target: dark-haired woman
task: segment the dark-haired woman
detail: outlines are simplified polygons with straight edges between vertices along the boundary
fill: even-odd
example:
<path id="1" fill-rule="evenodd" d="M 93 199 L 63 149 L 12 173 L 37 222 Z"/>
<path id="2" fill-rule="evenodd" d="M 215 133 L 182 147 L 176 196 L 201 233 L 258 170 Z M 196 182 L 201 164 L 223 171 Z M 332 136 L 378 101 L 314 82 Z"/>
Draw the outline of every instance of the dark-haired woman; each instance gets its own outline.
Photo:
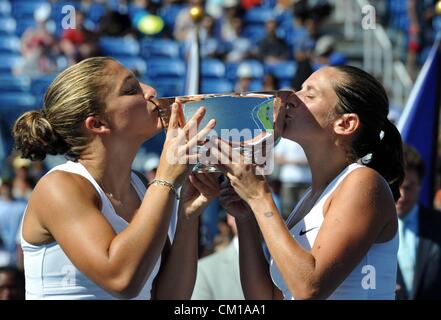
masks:
<path id="1" fill-rule="evenodd" d="M 213 120 L 195 137 L 186 142 L 189 125 L 182 126 L 182 109 L 176 103 L 173 107 L 167 135 L 156 176 L 147 189 L 139 177 L 131 171 L 131 165 L 137 151 L 143 142 L 163 129 L 153 100 L 156 94 L 153 88 L 141 85 L 132 73 L 112 58 L 97 57 L 85 60 L 63 71 L 45 92 L 44 109 L 25 113 L 16 121 L 13 132 L 17 147 L 24 157 L 41 160 L 48 154 L 65 154 L 72 160 L 54 168 L 39 181 L 29 201 L 22 224 L 21 243 L 23 249 L 27 299 L 102 299 L 125 298 L 190 299 L 196 276 L 198 215 L 218 191 L 217 181 L 209 175 L 203 179 L 189 174 L 186 158 L 173 159 L 179 156 L 177 147 L 190 148 L 214 126 Z M 177 190 L 181 186 L 177 227 L 170 247 L 167 237 Z M 192 123 L 200 122 L 205 111 L 202 107 L 192 119 Z"/>
<path id="2" fill-rule="evenodd" d="M 359 69 L 345 66 L 324 68 L 314 73 L 304 82 L 302 90 L 290 96 L 278 115 L 277 124 L 285 138 L 296 141 L 304 148 L 312 173 L 312 185 L 294 209 L 285 223 L 271 197 L 271 193 L 264 178 L 254 174 L 253 165 L 233 164 L 222 165 L 230 180 L 221 187 L 221 202 L 228 211 L 235 216 L 239 234 L 241 278 L 243 288 L 247 299 L 394 299 L 395 295 L 398 244 L 397 219 L 394 202 L 399 198 L 399 186 L 403 179 L 402 143 L 399 132 L 387 119 L 388 101 L 384 88 L 376 79 Z M 270 255 L 269 263 L 262 250 L 260 233 L 264 239 Z M 230 152 L 229 146 L 222 142 L 222 153 Z"/>

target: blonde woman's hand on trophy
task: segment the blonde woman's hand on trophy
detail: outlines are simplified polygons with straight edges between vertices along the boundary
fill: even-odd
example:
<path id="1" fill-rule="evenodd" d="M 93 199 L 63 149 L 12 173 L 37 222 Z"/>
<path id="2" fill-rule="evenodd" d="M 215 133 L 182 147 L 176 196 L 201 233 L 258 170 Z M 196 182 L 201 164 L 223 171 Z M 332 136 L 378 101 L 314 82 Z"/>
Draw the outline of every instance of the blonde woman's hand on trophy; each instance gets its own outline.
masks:
<path id="1" fill-rule="evenodd" d="M 167 133 L 160 159 L 160 163 L 157 170 L 156 179 L 163 179 L 171 183 L 176 187 L 179 187 L 187 176 L 191 169 L 191 165 L 197 163 L 197 156 L 196 147 L 201 141 L 205 141 L 207 134 L 216 126 L 216 121 L 212 118 L 205 127 L 198 132 L 197 129 L 205 114 L 205 108 L 201 107 L 187 123 L 181 129 L 179 120 L 183 118 L 182 106 L 178 101 L 173 104 Z"/>

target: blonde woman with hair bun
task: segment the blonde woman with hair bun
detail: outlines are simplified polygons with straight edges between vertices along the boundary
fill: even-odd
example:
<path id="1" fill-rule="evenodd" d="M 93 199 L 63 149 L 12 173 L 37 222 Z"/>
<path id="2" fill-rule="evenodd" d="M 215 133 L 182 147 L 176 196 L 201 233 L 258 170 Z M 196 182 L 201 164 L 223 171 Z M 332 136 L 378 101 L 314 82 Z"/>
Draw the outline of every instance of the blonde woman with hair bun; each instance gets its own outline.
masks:
<path id="1" fill-rule="evenodd" d="M 185 136 L 190 127 L 181 123 L 182 109 L 178 102 L 173 105 L 169 127 L 175 130 L 168 130 L 155 179 L 147 188 L 130 167 L 140 145 L 163 129 L 153 99 L 156 94 L 155 89 L 140 83 L 132 73 L 112 58 L 94 56 L 68 68 L 55 79 L 46 92 L 42 109 L 24 113 L 15 123 L 13 133 L 17 148 L 23 157 L 33 160 L 43 160 L 47 154 L 64 154 L 69 160 L 42 177 L 31 195 L 22 223 L 21 234 L 26 280 L 26 299 L 190 299 L 196 275 L 197 253 L 198 215 L 218 193 L 218 184 L 214 177 L 192 175 L 188 164 L 171 164 L 165 155 L 177 148 L 180 137 L 172 134 L 176 129 Z M 168 233 L 177 191 L 181 186 L 177 226 L 170 244 Z M 197 134 L 201 140 L 216 124 L 213 120 Z M 199 123 L 205 114 L 202 107 L 192 119 Z M 196 141 L 184 141 L 186 148 L 191 148 Z"/>

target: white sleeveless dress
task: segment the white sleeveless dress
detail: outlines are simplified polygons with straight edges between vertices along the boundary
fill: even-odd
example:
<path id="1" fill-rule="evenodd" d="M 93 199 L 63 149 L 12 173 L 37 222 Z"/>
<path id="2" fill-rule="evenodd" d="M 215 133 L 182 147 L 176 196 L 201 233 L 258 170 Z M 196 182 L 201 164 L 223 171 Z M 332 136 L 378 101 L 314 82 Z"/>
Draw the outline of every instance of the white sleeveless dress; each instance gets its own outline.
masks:
<path id="1" fill-rule="evenodd" d="M 38 299 L 73 300 L 86 299 L 97 299 L 101 300 L 118 299 L 117 297 L 113 296 L 95 283 L 82 273 L 70 260 L 57 242 L 38 246 L 30 244 L 24 240 L 21 227 L 20 232 L 21 240 L 21 244 L 24 256 L 24 265 L 26 285 L 26 298 L 31 300 Z M 61 170 L 77 174 L 82 176 L 89 180 L 99 194 L 102 204 L 101 212 L 114 229 L 116 233 L 122 232 L 129 224 L 116 213 L 111 203 L 102 189 L 82 164 L 75 162 L 69 161 L 61 165 L 54 167 L 49 173 L 56 170 Z M 151 293 L 152 283 L 159 270 L 161 258 L 159 257 L 154 268 L 141 291 L 135 299 L 150 299 Z M 131 182 L 139 197 L 142 201 L 146 190 L 145 186 L 137 175 L 132 172 Z"/>
<path id="2" fill-rule="evenodd" d="M 391 300 L 395 299 L 395 294 L 397 267 L 397 255 L 399 243 L 398 230 L 396 234 L 390 241 L 382 243 L 374 243 L 366 254 L 355 268 L 333 293 L 327 299 L 340 300 Z M 364 166 L 354 163 L 344 169 L 328 186 L 314 205 L 310 212 L 300 221 L 292 227 L 290 231 L 293 237 L 305 250 L 310 251 L 313 246 L 318 233 L 324 220 L 323 213 L 323 207 L 327 199 L 346 176 L 352 171 Z M 272 257 L 270 260 L 270 272 L 272 279 L 275 284 L 282 292 L 285 299 L 295 299 L 287 287 Z M 294 217 L 293 214 L 304 200 L 309 191 L 308 191 L 299 202 L 287 221 L 287 226 Z"/>

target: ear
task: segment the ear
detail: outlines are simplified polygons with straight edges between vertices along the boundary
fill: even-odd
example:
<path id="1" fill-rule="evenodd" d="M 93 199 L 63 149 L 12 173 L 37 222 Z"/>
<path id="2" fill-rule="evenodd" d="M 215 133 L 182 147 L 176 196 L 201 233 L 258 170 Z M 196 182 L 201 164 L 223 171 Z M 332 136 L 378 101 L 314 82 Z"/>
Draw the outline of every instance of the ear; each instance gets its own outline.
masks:
<path id="1" fill-rule="evenodd" d="M 360 124 L 360 120 L 358 115 L 354 113 L 347 113 L 349 114 L 344 114 L 337 119 L 334 123 L 334 130 L 336 134 L 345 136 L 352 135 L 359 128 Z"/>
<path id="2" fill-rule="evenodd" d="M 97 135 L 106 135 L 110 134 L 110 129 L 108 124 L 106 121 L 102 120 L 95 116 L 88 116 L 85 121 L 85 125 L 86 129 L 96 134 Z"/>

